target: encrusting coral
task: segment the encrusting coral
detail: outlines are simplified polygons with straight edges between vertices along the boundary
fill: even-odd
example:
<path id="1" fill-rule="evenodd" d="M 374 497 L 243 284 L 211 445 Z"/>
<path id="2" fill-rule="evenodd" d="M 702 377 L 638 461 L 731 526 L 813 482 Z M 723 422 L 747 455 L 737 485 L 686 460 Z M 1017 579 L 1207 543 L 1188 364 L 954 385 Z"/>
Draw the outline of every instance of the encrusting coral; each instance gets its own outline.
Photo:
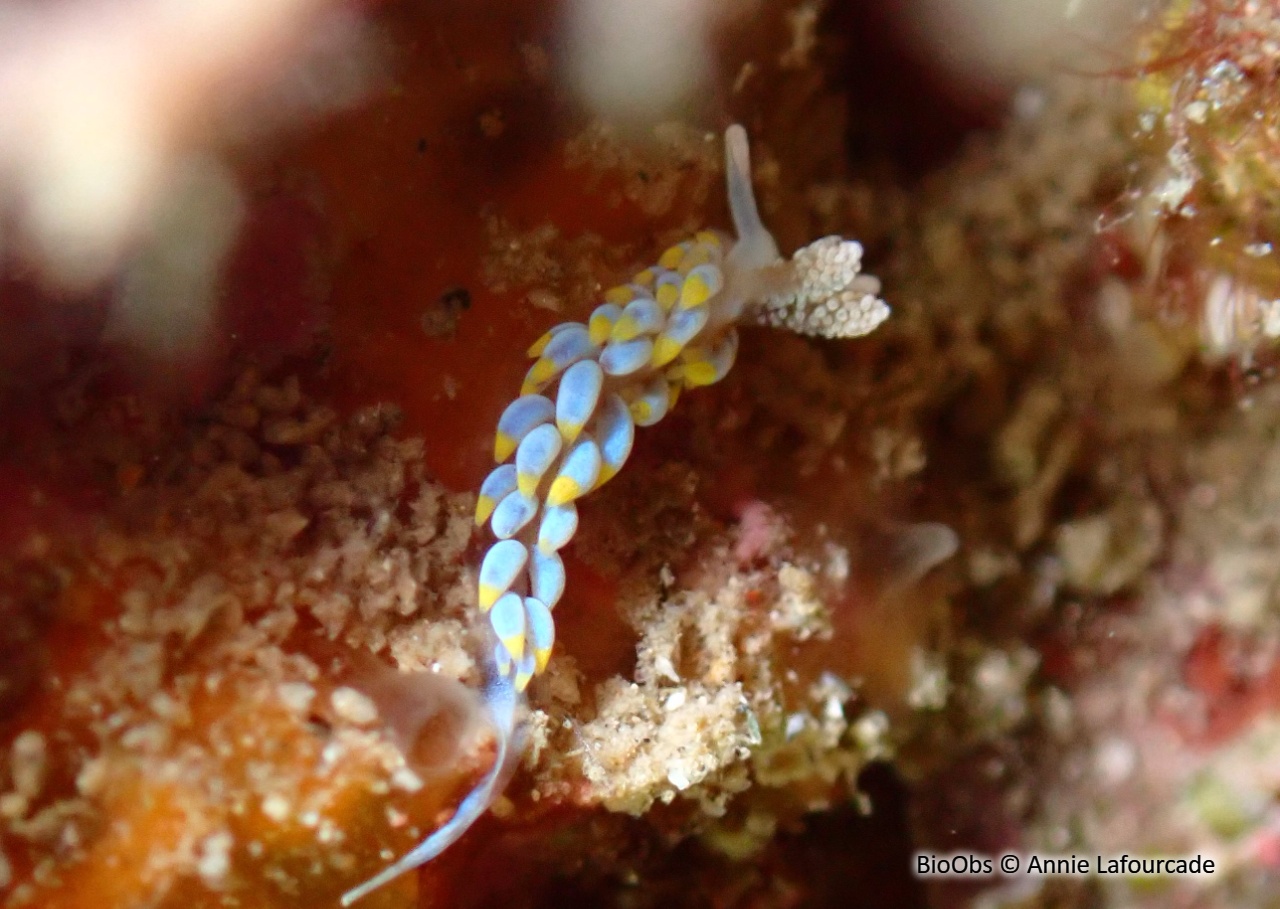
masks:
<path id="1" fill-rule="evenodd" d="M 728 373 L 738 353 L 737 323 L 754 321 L 830 338 L 857 337 L 874 330 L 888 315 L 876 278 L 861 274 L 861 245 L 830 236 L 805 247 L 786 263 L 759 216 L 752 187 L 746 130 L 736 124 L 725 132 L 725 171 L 737 242 L 708 231 L 665 251 L 656 264 L 609 291 L 586 323 L 561 323 L 551 329 L 528 350 L 534 359 L 518 398 L 500 416 L 493 458 L 500 464 L 481 485 L 476 507 L 476 525 L 488 523 L 498 541 L 489 548 L 479 568 L 478 607 L 487 614 L 496 641 L 486 694 L 498 739 L 494 766 L 465 798 L 452 819 L 392 866 L 342 897 L 346 906 L 389 880 L 434 858 L 460 837 L 500 792 L 523 742 L 519 700 L 532 677 L 546 669 L 555 640 L 552 611 L 564 593 L 567 575 L 558 551 L 572 539 L 578 527 L 576 500 L 615 476 L 631 453 L 635 428 L 659 423 L 683 391 L 717 383 Z"/>

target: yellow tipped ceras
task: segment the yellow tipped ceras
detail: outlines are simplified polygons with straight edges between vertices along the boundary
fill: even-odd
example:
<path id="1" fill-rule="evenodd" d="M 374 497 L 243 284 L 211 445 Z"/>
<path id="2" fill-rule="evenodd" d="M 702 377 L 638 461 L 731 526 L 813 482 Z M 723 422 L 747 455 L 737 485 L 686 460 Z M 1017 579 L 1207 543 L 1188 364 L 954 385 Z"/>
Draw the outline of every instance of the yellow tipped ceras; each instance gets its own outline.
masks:
<path id="1" fill-rule="evenodd" d="M 463 834 L 499 793 L 520 752 L 520 698 L 529 681 L 547 668 L 555 644 L 552 612 L 565 590 L 565 571 L 558 550 L 569 543 L 578 528 L 577 503 L 621 471 L 632 449 L 636 427 L 659 422 L 675 405 L 682 391 L 720 381 L 738 355 L 737 326 L 741 323 L 771 325 L 825 337 L 852 337 L 868 333 L 889 315 L 875 278 L 860 273 L 861 246 L 837 237 L 822 238 L 784 261 L 759 217 L 750 181 L 749 152 L 745 130 L 735 125 L 725 133 L 725 170 L 736 241 L 709 230 L 664 250 L 655 265 L 639 270 L 629 282 L 611 288 L 585 322 L 560 323 L 542 335 L 527 351 L 533 359 L 519 396 L 501 415 L 494 444 L 495 467 L 480 488 L 475 511 L 476 524 L 488 524 L 498 538 L 483 556 L 477 582 L 477 605 L 488 615 L 492 646 L 486 699 L 494 716 L 498 747 L 495 765 L 464 799 L 454 817 L 399 861 L 342 897 L 344 907 L 397 875 L 430 860 Z"/>

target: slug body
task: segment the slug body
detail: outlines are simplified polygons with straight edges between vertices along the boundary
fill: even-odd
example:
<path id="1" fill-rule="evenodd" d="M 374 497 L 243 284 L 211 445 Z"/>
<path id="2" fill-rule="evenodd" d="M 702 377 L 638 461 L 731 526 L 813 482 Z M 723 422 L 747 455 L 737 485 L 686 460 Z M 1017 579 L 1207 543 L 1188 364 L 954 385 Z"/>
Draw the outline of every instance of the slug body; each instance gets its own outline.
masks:
<path id="1" fill-rule="evenodd" d="M 345 907 L 400 874 L 424 864 L 453 843 L 484 813 L 510 777 L 521 751 L 524 692 L 531 679 L 546 668 L 555 642 L 553 611 L 565 590 L 565 569 L 559 553 L 577 531 L 577 501 L 618 474 L 631 452 L 636 428 L 660 422 L 684 391 L 720 382 L 737 359 L 739 323 L 765 324 L 828 337 L 851 337 L 869 332 L 889 315 L 875 278 L 860 273 L 861 246 L 830 236 L 800 250 L 790 262 L 781 259 L 774 239 L 761 222 L 751 184 L 746 130 L 735 124 L 725 132 L 726 180 L 737 240 L 709 230 L 664 251 L 656 263 L 608 291 L 585 323 L 569 322 L 554 326 L 528 349 L 532 361 L 519 395 L 500 415 L 494 448 L 496 466 L 480 486 L 475 515 L 476 525 L 488 524 L 495 540 L 483 557 L 478 576 L 477 604 L 487 618 L 493 641 L 486 696 L 495 729 L 497 752 L 492 768 L 461 803 L 454 817 L 403 858 L 341 898 Z"/>

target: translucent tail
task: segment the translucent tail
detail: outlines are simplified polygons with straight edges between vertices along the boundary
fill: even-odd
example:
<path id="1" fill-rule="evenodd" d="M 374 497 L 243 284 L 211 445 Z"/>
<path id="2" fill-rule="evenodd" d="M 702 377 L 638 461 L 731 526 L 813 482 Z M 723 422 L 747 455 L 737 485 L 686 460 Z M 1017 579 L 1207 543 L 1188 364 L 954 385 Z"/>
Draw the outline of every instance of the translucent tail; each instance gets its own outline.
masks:
<path id="1" fill-rule="evenodd" d="M 435 858 L 462 836 L 477 819 L 481 817 L 504 788 L 514 771 L 522 750 L 521 745 L 524 734 L 524 724 L 518 721 L 523 696 L 514 689 L 511 679 L 499 676 L 490 682 L 484 695 L 491 712 L 496 738 L 496 754 L 492 767 L 462 801 L 453 817 L 410 852 L 371 879 L 348 891 L 341 898 L 341 906 L 347 907 L 405 872 L 412 870 Z"/>

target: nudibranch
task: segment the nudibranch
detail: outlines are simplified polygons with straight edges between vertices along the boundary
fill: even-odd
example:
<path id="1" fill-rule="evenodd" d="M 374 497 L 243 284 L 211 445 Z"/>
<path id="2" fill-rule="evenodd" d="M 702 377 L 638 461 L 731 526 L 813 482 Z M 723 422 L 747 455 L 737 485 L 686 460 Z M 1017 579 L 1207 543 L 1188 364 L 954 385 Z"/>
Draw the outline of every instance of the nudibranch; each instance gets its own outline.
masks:
<path id="1" fill-rule="evenodd" d="M 663 252 L 657 262 L 608 292 L 585 322 L 565 322 L 550 329 L 528 349 L 532 361 L 519 394 L 498 418 L 494 457 L 497 465 L 479 487 L 475 524 L 488 524 L 495 539 L 479 565 L 477 600 L 494 640 L 485 697 L 492 714 L 497 744 L 494 765 L 462 802 L 452 819 L 392 866 L 342 896 L 344 907 L 402 873 L 426 863 L 458 839 L 489 806 L 509 777 L 521 751 L 523 694 L 531 679 L 546 668 L 555 642 L 553 611 L 565 590 L 566 572 L 559 551 L 573 538 L 578 524 L 578 500 L 610 480 L 626 463 L 637 428 L 656 424 L 670 411 L 683 391 L 717 383 L 730 371 L 738 351 L 738 325 L 758 323 L 830 339 L 867 335 L 890 314 L 875 277 L 861 273 L 862 245 L 834 236 L 822 238 L 784 260 L 759 215 L 751 183 L 747 135 L 739 124 L 725 131 L 725 177 L 736 239 L 708 230 Z"/>

